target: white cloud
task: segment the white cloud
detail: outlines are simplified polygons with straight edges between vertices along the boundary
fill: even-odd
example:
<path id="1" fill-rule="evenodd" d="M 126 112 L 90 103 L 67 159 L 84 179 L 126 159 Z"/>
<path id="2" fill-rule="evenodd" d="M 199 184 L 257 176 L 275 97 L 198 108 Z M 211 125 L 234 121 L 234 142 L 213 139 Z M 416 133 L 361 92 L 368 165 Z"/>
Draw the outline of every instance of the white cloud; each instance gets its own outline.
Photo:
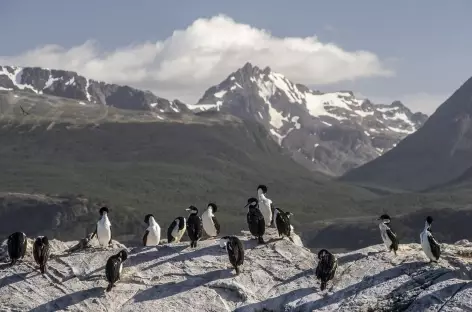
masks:
<path id="1" fill-rule="evenodd" d="M 375 54 L 367 51 L 346 51 L 334 44 L 321 42 L 315 37 L 275 37 L 265 30 L 238 23 L 223 14 L 208 19 L 204 18 L 198 19 L 184 30 L 178 30 L 165 40 L 154 43 L 148 42 L 119 48 L 112 51 L 105 51 L 94 41 L 88 41 L 81 45 L 67 49 L 58 45 L 48 45 L 28 51 L 16 56 L 0 57 L 0 64 L 24 66 L 38 66 L 76 71 L 85 76 L 93 79 L 120 84 L 126 84 L 139 88 L 148 89 L 163 97 L 178 98 L 189 103 L 195 102 L 209 86 L 219 83 L 231 73 L 248 61 L 261 67 L 269 66 L 296 82 L 312 85 L 332 84 L 336 82 L 376 76 L 389 76 L 393 74 Z"/>

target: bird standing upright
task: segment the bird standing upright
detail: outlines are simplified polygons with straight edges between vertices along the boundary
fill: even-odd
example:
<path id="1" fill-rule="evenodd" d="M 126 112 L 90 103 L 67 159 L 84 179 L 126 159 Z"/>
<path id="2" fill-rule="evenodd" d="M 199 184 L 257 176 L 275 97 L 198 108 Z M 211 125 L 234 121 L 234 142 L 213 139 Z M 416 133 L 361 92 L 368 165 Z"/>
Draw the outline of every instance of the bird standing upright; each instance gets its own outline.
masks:
<path id="1" fill-rule="evenodd" d="M 23 259 L 25 255 L 28 243 L 27 242 L 27 238 L 25 233 L 21 232 L 15 232 L 9 236 L 7 241 L 8 249 L 8 253 L 10 260 L 10 266 L 13 266 L 19 259 Z"/>
<path id="2" fill-rule="evenodd" d="M 109 209 L 106 207 L 102 207 L 99 211 L 101 217 L 97 223 L 96 228 L 94 232 L 91 237 L 91 239 L 96 235 L 99 243 L 102 247 L 110 245 L 111 243 L 112 238 L 111 233 L 111 223 L 108 217 Z"/>
<path id="3" fill-rule="evenodd" d="M 198 215 L 198 209 L 194 206 L 190 206 L 190 207 L 186 209 L 186 210 L 190 212 L 190 214 L 187 221 L 187 234 L 189 237 L 191 241 L 190 247 L 193 248 L 197 247 L 197 242 L 201 239 L 203 232 L 203 227 L 202 220 Z"/>
<path id="4" fill-rule="evenodd" d="M 377 219 L 381 220 L 379 224 L 380 231 L 382 239 L 384 243 L 388 250 L 389 251 L 393 251 L 396 256 L 399 244 L 399 242 L 397 236 L 391 227 L 391 220 L 389 216 L 390 215 L 384 214 Z"/>
<path id="5" fill-rule="evenodd" d="M 105 291 L 109 292 L 114 287 L 116 282 L 121 279 L 122 266 L 123 262 L 127 259 L 128 256 L 127 251 L 123 249 L 117 254 L 110 257 L 107 261 L 105 269 L 106 277 L 107 281 L 109 282 L 108 286 Z"/>
<path id="6" fill-rule="evenodd" d="M 40 273 L 45 274 L 47 270 L 47 262 L 49 258 L 50 252 L 49 240 L 48 240 L 47 236 L 41 236 L 37 237 L 33 245 L 33 256 L 35 261 L 40 267 Z"/>
<path id="7" fill-rule="evenodd" d="M 154 216 L 151 214 L 147 214 L 145 217 L 144 222 L 149 225 L 148 226 L 144 234 L 143 239 L 143 245 L 146 246 L 155 246 L 159 244 L 160 243 L 161 229 L 159 225 L 155 220 Z"/>
<path id="8" fill-rule="evenodd" d="M 251 234 L 255 236 L 260 244 L 265 244 L 263 237 L 265 230 L 265 222 L 264 217 L 258 207 L 258 199 L 252 197 L 247 200 L 247 204 L 244 208 L 248 207 L 247 219 L 247 223 Z"/>
<path id="9" fill-rule="evenodd" d="M 441 253 L 440 245 L 436 240 L 433 235 L 431 231 L 431 227 L 433 219 L 430 215 L 426 218 L 424 230 L 421 232 L 420 237 L 421 245 L 425 254 L 430 260 L 430 262 L 438 262 Z"/>
<path id="10" fill-rule="evenodd" d="M 335 275 L 337 269 L 338 263 L 336 257 L 327 250 L 323 249 L 319 251 L 318 256 L 319 261 L 316 270 L 316 276 L 321 282 L 320 288 L 322 291 L 326 289 L 327 282 L 333 279 Z"/>

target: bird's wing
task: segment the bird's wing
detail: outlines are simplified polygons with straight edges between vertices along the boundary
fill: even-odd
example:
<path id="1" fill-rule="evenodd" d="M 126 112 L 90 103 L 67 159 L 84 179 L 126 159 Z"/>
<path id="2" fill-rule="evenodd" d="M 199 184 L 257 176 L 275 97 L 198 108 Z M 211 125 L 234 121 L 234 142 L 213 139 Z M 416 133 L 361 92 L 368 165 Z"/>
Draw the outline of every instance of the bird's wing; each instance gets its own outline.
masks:
<path id="1" fill-rule="evenodd" d="M 146 230 L 143 236 L 143 243 L 144 247 L 146 245 L 146 241 L 149 233 L 149 230 Z"/>
<path id="2" fill-rule="evenodd" d="M 108 281 L 110 282 L 114 282 L 118 280 L 119 278 L 119 271 L 120 261 L 118 261 L 118 259 L 111 258 L 113 259 L 108 259 L 106 266 L 106 276 Z"/>
<path id="3" fill-rule="evenodd" d="M 220 232 L 220 225 L 217 220 L 215 216 L 213 216 L 212 219 L 213 222 L 216 230 L 217 236 Z"/>
<path id="4" fill-rule="evenodd" d="M 431 251 L 436 258 L 438 258 L 440 255 L 440 247 L 439 243 L 435 240 L 434 236 L 430 233 L 428 235 L 428 240 L 431 247 Z"/>
<path id="5" fill-rule="evenodd" d="M 167 233 L 168 243 L 172 242 L 173 238 L 172 236 L 172 232 L 173 230 L 176 225 L 176 224 L 175 220 L 174 220 L 169 227 Z"/>

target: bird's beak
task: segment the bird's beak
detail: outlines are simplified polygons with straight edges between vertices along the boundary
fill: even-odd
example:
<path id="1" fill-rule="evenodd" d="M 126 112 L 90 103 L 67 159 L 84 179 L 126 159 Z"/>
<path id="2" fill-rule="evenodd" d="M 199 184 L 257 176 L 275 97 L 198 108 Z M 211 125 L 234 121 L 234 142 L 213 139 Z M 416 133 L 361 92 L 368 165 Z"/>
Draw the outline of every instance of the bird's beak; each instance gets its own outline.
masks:
<path id="1" fill-rule="evenodd" d="M 192 210 L 188 208 L 184 209 L 187 211 L 191 211 Z"/>
<path id="2" fill-rule="evenodd" d="M 249 206 L 250 204 L 251 203 L 247 203 L 243 208 L 245 208 Z"/>

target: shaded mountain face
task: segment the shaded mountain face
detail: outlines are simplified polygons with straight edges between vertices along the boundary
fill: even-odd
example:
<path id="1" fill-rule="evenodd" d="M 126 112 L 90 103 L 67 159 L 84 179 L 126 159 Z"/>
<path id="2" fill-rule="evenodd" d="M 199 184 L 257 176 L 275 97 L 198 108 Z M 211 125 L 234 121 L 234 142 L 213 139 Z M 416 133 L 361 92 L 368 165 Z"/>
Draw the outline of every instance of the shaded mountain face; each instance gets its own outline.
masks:
<path id="1" fill-rule="evenodd" d="M 371 162 L 344 175 L 341 179 L 345 181 L 354 181 L 366 184 L 379 185 L 395 188 L 411 190 L 421 190 L 445 183 L 460 176 L 466 170 L 472 166 L 472 78 L 470 78 L 449 98 L 443 103 L 418 131 L 401 141 L 396 148 Z"/>
<path id="2" fill-rule="evenodd" d="M 92 103 L 96 103 L 124 109 L 143 110 L 153 110 L 157 112 L 174 112 L 189 111 L 181 101 L 171 101 L 159 97 L 148 91 L 144 91 L 126 86 L 122 86 L 100 82 L 83 77 L 74 72 L 61 70 L 53 70 L 35 67 L 34 68 L 28 67 L 0 66 L 0 90 L 20 90 L 32 92 L 38 94 L 45 94 L 58 96 L 78 100 L 85 105 Z"/>
<path id="3" fill-rule="evenodd" d="M 264 125 L 278 143 L 289 151 L 295 160 L 309 169 L 323 172 L 329 175 L 339 175 L 349 170 L 372 160 L 394 147 L 398 142 L 421 127 L 428 116 L 420 113 L 414 114 L 400 102 L 396 101 L 389 105 L 376 105 L 367 100 L 360 100 L 348 91 L 326 93 L 310 90 L 306 86 L 291 82 L 281 74 L 274 72 L 269 68 L 261 69 L 248 63 L 244 67 L 231 74 L 221 83 L 208 89 L 196 105 L 189 106 L 193 111 L 216 110 L 232 114 L 244 119 L 254 120 Z"/>

